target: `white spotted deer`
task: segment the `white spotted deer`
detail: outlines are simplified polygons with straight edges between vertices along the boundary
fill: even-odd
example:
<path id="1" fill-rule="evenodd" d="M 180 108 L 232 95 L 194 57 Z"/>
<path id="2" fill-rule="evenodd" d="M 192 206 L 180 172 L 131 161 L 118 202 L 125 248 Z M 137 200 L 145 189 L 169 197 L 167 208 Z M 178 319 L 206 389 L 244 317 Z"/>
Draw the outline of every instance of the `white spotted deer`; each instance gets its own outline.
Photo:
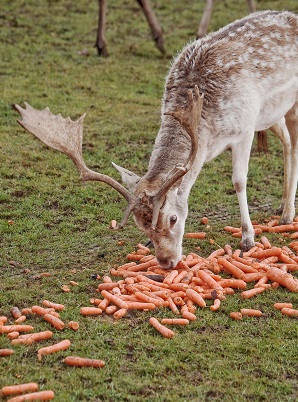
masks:
<path id="1" fill-rule="evenodd" d="M 129 203 L 120 226 L 124 227 L 131 212 L 137 225 L 152 241 L 160 265 L 166 269 L 173 269 L 181 258 L 184 229 L 188 211 L 188 199 L 190 191 L 204 164 L 229 148 L 232 152 L 232 180 L 239 202 L 241 218 L 243 251 L 249 249 L 254 245 L 254 232 L 249 214 L 246 191 L 247 174 L 251 148 L 255 131 L 271 128 L 281 139 L 284 150 L 285 173 L 282 203 L 282 223 L 289 223 L 294 219 L 298 169 L 298 128 L 297 124 L 298 104 L 298 71 L 297 16 L 289 12 L 265 11 L 252 14 L 198 40 L 186 46 L 173 62 L 166 80 L 161 113 L 161 124 L 150 160 L 147 173 L 142 178 L 116 165 L 128 190 L 111 177 L 89 170 L 82 159 L 82 136 L 84 115 L 76 122 L 51 114 L 48 108 L 42 111 L 36 110 L 27 104 L 25 109 L 15 105 L 22 117 L 20 124 L 49 146 L 65 153 L 73 160 L 81 174 L 82 180 L 98 180 L 107 183 L 125 197 Z"/>

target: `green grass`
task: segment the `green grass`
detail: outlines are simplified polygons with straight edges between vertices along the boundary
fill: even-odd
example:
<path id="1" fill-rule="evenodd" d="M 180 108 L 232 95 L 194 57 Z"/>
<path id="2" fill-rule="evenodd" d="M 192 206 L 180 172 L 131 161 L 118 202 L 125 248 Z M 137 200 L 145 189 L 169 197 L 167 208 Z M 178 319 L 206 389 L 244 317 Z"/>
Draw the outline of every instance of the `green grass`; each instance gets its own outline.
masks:
<path id="1" fill-rule="evenodd" d="M 28 102 L 37 108 L 50 107 L 52 112 L 75 118 L 86 112 L 84 139 L 84 157 L 88 166 L 119 179 L 111 164 L 111 160 L 141 175 L 145 172 L 160 122 L 160 106 L 165 77 L 173 56 L 187 43 L 194 38 L 204 1 L 151 1 L 164 28 L 167 54 L 164 58 L 152 44 L 146 22 L 137 4 L 132 1 L 109 1 L 107 35 L 110 58 L 98 58 L 94 46 L 97 21 L 97 2 L 60 0 L 5 0 L 0 11 L 0 85 L 0 315 L 8 313 L 14 304 L 21 308 L 38 304 L 45 298 L 66 304 L 63 321 L 78 320 L 80 324 L 79 332 L 54 331 L 54 341 L 70 338 L 72 345 L 70 350 L 37 361 L 37 345 L 15 347 L 15 355 L 0 360 L 0 387 L 9 384 L 37 381 L 42 389 L 54 389 L 56 401 L 277 401 L 296 401 L 298 397 L 297 319 L 289 319 L 273 309 L 273 303 L 278 300 L 288 301 L 298 305 L 297 295 L 282 289 L 263 293 L 252 300 L 241 301 L 238 294 L 227 299 L 216 314 L 207 309 L 198 311 L 198 320 L 185 328 L 178 328 L 172 340 L 163 339 L 148 323 L 149 313 L 140 312 L 116 322 L 108 317 L 80 318 L 79 308 L 89 304 L 89 299 L 97 295 L 93 274 L 105 274 L 116 264 L 125 263 L 125 255 L 146 238 L 134 225 L 133 220 L 121 232 L 112 232 L 108 227 L 111 219 L 120 220 L 126 203 L 115 191 L 101 183 L 81 183 L 71 161 L 61 154 L 48 149 L 21 128 L 16 122 L 18 116 L 10 104 Z M 194 251 L 199 244 L 203 256 L 230 242 L 235 248 L 239 243 L 222 230 L 225 225 L 239 225 L 239 211 L 231 180 L 231 155 L 227 152 L 204 167 L 191 193 L 189 201 L 190 210 L 186 230 L 203 230 L 199 219 L 206 214 L 211 222 L 206 241 L 184 241 L 184 253 Z M 269 138 L 270 153 L 260 156 L 254 146 L 250 163 L 248 195 L 252 219 L 263 221 L 275 211 L 281 199 L 283 173 L 281 145 L 272 134 Z M 214 30 L 248 13 L 245 0 L 217 0 L 209 30 Z M 69 353 L 106 360 L 106 366 L 101 370 L 66 368 L 61 359 Z M 259 308 L 265 313 L 261 319 L 252 318 L 237 322 L 229 319 L 229 312 L 241 307 Z M 297 12 L 297 1 L 257 0 L 258 9 L 288 9 Z M 48 329 L 47 325 L 39 318 L 28 318 L 37 331 Z M 67 294 L 60 290 L 70 279 L 80 283 Z M 275 245 L 287 244 L 286 240 L 277 235 L 270 237 Z M 9 342 L 3 334 L 0 338 L 0 348 L 9 347 Z M 162 317 L 170 313 L 161 309 L 155 316 Z M 211 238 L 215 240 L 215 246 L 208 243 Z M 79 54 L 86 49 L 88 55 Z"/>

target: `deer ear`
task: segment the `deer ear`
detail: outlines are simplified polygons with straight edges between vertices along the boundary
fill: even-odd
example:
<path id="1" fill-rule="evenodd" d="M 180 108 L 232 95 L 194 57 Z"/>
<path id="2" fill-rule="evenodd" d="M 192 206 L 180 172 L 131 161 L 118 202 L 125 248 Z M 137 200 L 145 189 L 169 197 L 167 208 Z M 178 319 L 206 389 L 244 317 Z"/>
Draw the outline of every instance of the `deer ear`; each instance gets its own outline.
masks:
<path id="1" fill-rule="evenodd" d="M 132 172 L 112 162 L 112 164 L 118 171 L 121 175 L 123 183 L 127 186 L 128 190 L 133 193 L 138 182 L 139 182 L 140 178 L 139 176 Z"/>

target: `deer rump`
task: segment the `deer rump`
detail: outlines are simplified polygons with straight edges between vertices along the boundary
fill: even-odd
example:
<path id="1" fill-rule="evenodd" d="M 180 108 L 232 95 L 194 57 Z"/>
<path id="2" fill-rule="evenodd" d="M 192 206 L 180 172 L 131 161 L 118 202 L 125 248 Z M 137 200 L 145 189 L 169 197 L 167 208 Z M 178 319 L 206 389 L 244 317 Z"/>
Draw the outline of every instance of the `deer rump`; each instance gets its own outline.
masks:
<path id="1" fill-rule="evenodd" d="M 254 132 L 270 128 L 281 140 L 284 153 L 284 185 L 281 206 L 282 214 L 281 223 L 290 223 L 295 215 L 295 199 L 298 171 L 297 146 L 298 81 L 297 16 L 289 12 L 264 11 L 252 14 L 200 39 L 186 46 L 173 62 L 166 80 L 162 106 L 161 124 L 150 159 L 147 173 L 142 177 L 114 164 L 121 174 L 125 187 L 109 176 L 95 172 L 86 167 L 82 156 L 83 116 L 74 122 L 69 118 L 53 115 L 48 108 L 40 111 L 25 103 L 25 109 L 15 105 L 22 118 L 19 123 L 47 145 L 68 155 L 75 163 L 83 180 L 103 181 L 113 187 L 129 202 L 120 227 L 124 226 L 132 212 L 138 227 L 151 239 L 160 265 L 166 269 L 173 269 L 181 258 L 183 233 L 188 212 L 188 195 L 204 163 L 209 161 L 229 147 L 232 152 L 233 175 L 232 179 L 240 207 L 242 234 L 242 249 L 246 250 L 254 246 L 254 233 L 249 214 L 246 193 L 246 185 L 249 159 Z"/>

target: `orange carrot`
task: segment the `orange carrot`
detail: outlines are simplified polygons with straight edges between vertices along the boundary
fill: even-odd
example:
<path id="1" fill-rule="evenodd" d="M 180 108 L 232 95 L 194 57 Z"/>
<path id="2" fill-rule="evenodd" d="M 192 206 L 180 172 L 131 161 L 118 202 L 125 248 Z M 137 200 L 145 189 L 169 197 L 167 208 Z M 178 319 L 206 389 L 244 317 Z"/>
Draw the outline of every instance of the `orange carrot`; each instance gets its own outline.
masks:
<path id="1" fill-rule="evenodd" d="M 241 312 L 231 312 L 230 315 L 230 317 L 236 320 L 242 320 L 242 316 Z"/>
<path id="2" fill-rule="evenodd" d="M 201 218 L 201 224 L 206 225 L 209 223 L 209 219 L 208 218 L 204 216 L 204 217 Z"/>
<path id="3" fill-rule="evenodd" d="M 38 353 L 38 360 L 41 361 L 43 355 L 47 355 L 58 352 L 64 350 L 68 349 L 70 347 L 71 343 L 68 339 L 66 339 L 62 341 L 53 345 L 46 347 L 40 348 L 37 353 Z"/>
<path id="4" fill-rule="evenodd" d="M 232 279 L 222 279 L 218 282 L 221 286 L 223 288 L 229 287 L 237 289 L 246 289 L 247 283 L 244 281 L 240 279 L 236 279 L 230 278 Z"/>
<path id="5" fill-rule="evenodd" d="M 99 291 L 106 290 L 112 290 L 112 289 L 117 287 L 119 286 L 117 282 L 106 282 L 99 284 L 97 288 Z"/>
<path id="6" fill-rule="evenodd" d="M 0 325 L 1 323 L 4 324 L 8 321 L 8 318 L 5 316 L 0 316 Z"/>
<path id="7" fill-rule="evenodd" d="M 266 273 L 262 272 L 255 272 L 257 273 L 252 273 L 244 274 L 242 277 L 242 279 L 246 282 L 253 282 L 258 281 L 264 276 L 266 276 Z"/>
<path id="8" fill-rule="evenodd" d="M 280 255 L 282 251 L 281 248 L 277 247 L 272 247 L 269 249 L 256 251 L 253 255 L 253 257 L 259 259 L 263 259 L 272 256 L 278 256 Z"/>
<path id="9" fill-rule="evenodd" d="M 8 339 L 12 340 L 18 338 L 20 334 L 20 333 L 16 331 L 12 331 L 14 332 L 9 332 L 7 335 Z"/>
<path id="10" fill-rule="evenodd" d="M 172 270 L 166 277 L 163 282 L 163 283 L 168 284 L 168 285 L 172 283 L 175 278 L 177 277 L 178 273 L 178 271 L 176 270 Z"/>
<path id="11" fill-rule="evenodd" d="M 71 329 L 76 331 L 77 330 L 79 329 L 79 323 L 75 321 L 70 321 L 69 323 L 68 321 L 67 327 Z"/>
<path id="12" fill-rule="evenodd" d="M 151 317 L 149 320 L 149 323 L 160 333 L 165 337 L 167 338 L 171 338 L 175 335 L 173 331 L 170 329 L 161 324 L 155 317 Z"/>
<path id="13" fill-rule="evenodd" d="M 186 296 L 191 300 L 201 307 L 206 307 L 206 303 L 205 301 L 199 293 L 192 289 L 187 289 L 186 292 Z"/>
<path id="14" fill-rule="evenodd" d="M 203 281 L 204 282 L 212 289 L 222 289 L 222 286 L 207 273 L 203 270 L 198 270 L 197 273 L 198 277 L 200 277 Z"/>
<path id="15" fill-rule="evenodd" d="M 23 335 L 21 335 L 16 339 L 12 340 L 11 343 L 13 345 L 23 344 L 30 345 L 35 342 L 36 342 L 49 339 L 53 336 L 53 333 L 50 331 L 43 331 L 41 332 Z"/>
<path id="16" fill-rule="evenodd" d="M 141 301 L 143 301 L 147 303 L 152 303 L 159 307 L 163 305 L 163 300 L 162 302 L 159 300 L 155 298 L 149 296 L 141 292 L 138 292 L 138 291 L 134 293 L 135 297 Z"/>
<path id="17" fill-rule="evenodd" d="M 184 236 L 185 238 L 200 239 L 204 239 L 206 237 L 206 233 L 204 232 L 196 232 L 194 233 L 185 233 Z"/>
<path id="18" fill-rule="evenodd" d="M 230 262 L 228 261 L 224 258 L 219 258 L 218 261 L 219 264 L 222 265 L 225 270 L 229 273 L 235 277 L 241 280 L 244 274 L 243 271 Z"/>
<path id="19" fill-rule="evenodd" d="M 119 319 L 120 319 L 124 316 L 126 315 L 127 311 L 127 309 L 120 309 L 116 311 L 113 315 L 114 318 L 118 320 Z"/>
<path id="20" fill-rule="evenodd" d="M 226 251 L 222 248 L 221 248 L 219 249 L 218 249 L 212 252 L 207 258 L 209 260 L 213 260 L 211 259 L 215 258 L 225 255 Z"/>
<path id="21" fill-rule="evenodd" d="M 127 303 L 123 301 L 117 296 L 112 294 L 105 290 L 102 290 L 101 293 L 103 297 L 104 297 L 116 305 L 121 308 L 128 309 L 128 307 Z"/>
<path id="22" fill-rule="evenodd" d="M 224 230 L 229 232 L 232 233 L 236 233 L 242 230 L 240 229 L 242 228 L 237 228 L 230 226 L 226 226 L 225 225 Z"/>
<path id="23" fill-rule="evenodd" d="M 280 310 L 283 308 L 291 308 L 293 307 L 292 303 L 280 302 L 278 302 L 274 304 L 274 308 Z"/>
<path id="24" fill-rule="evenodd" d="M 34 328 L 34 327 L 30 325 L 24 325 L 18 324 L 20 325 L 4 325 L 0 326 L 0 334 L 3 333 L 7 333 L 15 331 L 20 332 L 29 332 L 35 329 Z"/>
<path id="25" fill-rule="evenodd" d="M 152 303 L 142 302 L 132 302 L 128 301 L 126 302 L 127 306 L 127 309 L 136 310 L 154 310 L 156 307 L 156 305 Z"/>
<path id="26" fill-rule="evenodd" d="M 14 319 L 15 317 L 15 319 L 19 318 L 22 314 L 18 307 L 15 306 L 11 308 L 10 311 Z"/>
<path id="27" fill-rule="evenodd" d="M 178 315 L 180 314 L 178 309 L 171 296 L 169 296 L 168 299 L 167 298 L 169 308 L 171 309 L 174 314 Z"/>
<path id="28" fill-rule="evenodd" d="M 185 325 L 189 324 L 189 320 L 188 319 L 180 318 L 165 318 L 161 320 L 161 324 L 168 325 Z"/>
<path id="29" fill-rule="evenodd" d="M 197 318 L 195 314 L 189 310 L 188 306 L 187 305 L 183 305 L 181 308 L 181 313 L 182 317 L 189 320 L 189 321 L 193 321 L 197 320 Z"/>
<path id="30" fill-rule="evenodd" d="M 114 314 L 119 308 L 115 305 L 111 305 L 109 306 L 105 309 L 105 313 L 108 314 Z"/>
<path id="31" fill-rule="evenodd" d="M 89 367 L 100 368 L 104 367 L 105 364 L 104 361 L 97 359 L 84 358 L 76 356 L 67 356 L 63 361 L 66 365 L 80 367 Z"/>
<path id="32" fill-rule="evenodd" d="M 253 288 L 249 290 L 245 291 L 243 291 L 240 295 L 242 299 L 247 299 L 252 297 L 263 292 L 265 289 L 265 287 L 259 287 L 257 288 Z"/>
<path id="33" fill-rule="evenodd" d="M 20 317 L 15 320 L 15 324 L 20 324 L 24 322 L 25 320 L 26 322 L 27 317 L 25 315 L 21 315 Z"/>
<path id="34" fill-rule="evenodd" d="M 265 275 L 261 277 L 255 285 L 254 288 L 255 286 L 255 288 L 264 286 L 266 283 L 267 285 L 268 279 L 267 275 Z"/>
<path id="35" fill-rule="evenodd" d="M 5 349 L 0 349 L 0 357 L 4 357 L 9 356 L 15 353 L 13 349 L 3 348 Z"/>
<path id="36" fill-rule="evenodd" d="M 42 316 L 43 316 L 48 313 L 49 313 L 48 309 L 46 309 L 40 306 L 36 305 L 35 305 L 31 307 L 32 313 Z"/>
<path id="37" fill-rule="evenodd" d="M 210 306 L 210 310 L 213 311 L 217 311 L 220 307 L 221 302 L 220 299 L 214 299 L 214 304 Z"/>
<path id="38" fill-rule="evenodd" d="M 32 383 L 27 383 L 16 385 L 6 386 L 2 387 L 1 392 L 2 390 L 2 395 L 8 396 L 10 395 L 19 394 L 27 392 L 33 392 L 38 390 L 39 388 L 38 384 L 34 382 L 30 382 Z"/>
<path id="39" fill-rule="evenodd" d="M 5 402 L 18 402 L 37 401 L 46 401 L 54 399 L 54 392 L 51 390 L 43 390 L 45 391 L 40 391 L 26 394 L 18 396 L 11 398 Z"/>
<path id="40" fill-rule="evenodd" d="M 288 316 L 293 317 L 298 317 L 298 311 L 297 309 L 287 308 L 285 307 L 281 309 L 281 313 Z"/>
<path id="41" fill-rule="evenodd" d="M 264 249 L 270 249 L 272 247 L 270 242 L 268 238 L 266 236 L 262 236 L 260 240 L 263 245 L 264 245 Z"/>
<path id="42" fill-rule="evenodd" d="M 54 316 L 50 314 L 45 314 L 43 317 L 45 321 L 46 321 L 52 325 L 54 327 L 59 330 L 62 330 L 65 326 L 64 322 L 57 317 Z"/>
<path id="43" fill-rule="evenodd" d="M 257 317 L 262 316 L 262 312 L 259 310 L 246 308 L 242 308 L 241 310 L 240 308 L 240 311 L 243 317 L 244 316 L 249 316 L 251 317 L 255 316 Z"/>
<path id="44" fill-rule="evenodd" d="M 293 292 L 298 292 L 298 280 L 291 275 L 291 274 L 284 272 L 280 269 L 279 268 L 271 267 L 271 269 L 270 267 L 266 273 L 266 274 L 271 281 L 277 282 L 288 289 Z M 1 326 L 0 329 L 1 331 Z"/>
<path id="45" fill-rule="evenodd" d="M 83 316 L 88 316 L 93 315 L 91 316 L 98 315 L 102 314 L 102 310 L 100 308 L 96 307 L 82 307 L 80 310 L 80 314 L 85 315 Z"/>
<path id="46" fill-rule="evenodd" d="M 43 300 L 42 304 L 46 307 L 53 308 L 58 311 L 62 311 L 65 307 L 63 304 L 55 303 L 51 302 L 47 300 Z"/>
<path id="47" fill-rule="evenodd" d="M 280 233 L 289 231 L 293 231 L 295 230 L 295 226 L 292 224 L 283 224 L 285 225 L 281 225 L 270 227 L 269 229 L 269 233 Z"/>

